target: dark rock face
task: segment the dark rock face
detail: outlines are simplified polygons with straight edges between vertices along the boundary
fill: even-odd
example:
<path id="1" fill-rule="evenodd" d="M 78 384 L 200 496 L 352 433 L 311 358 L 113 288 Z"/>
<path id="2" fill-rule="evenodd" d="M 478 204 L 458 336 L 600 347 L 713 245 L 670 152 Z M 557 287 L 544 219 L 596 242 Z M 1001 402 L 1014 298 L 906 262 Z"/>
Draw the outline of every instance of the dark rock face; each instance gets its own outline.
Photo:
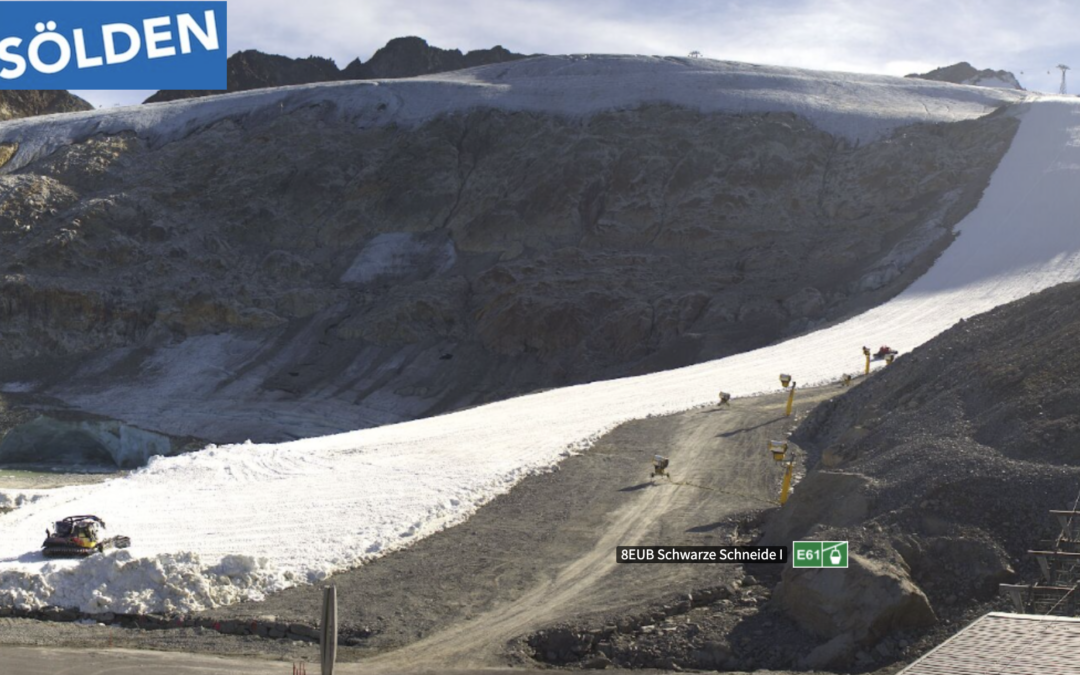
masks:
<path id="1" fill-rule="evenodd" d="M 0 121 L 48 114 L 92 110 L 93 106 L 86 101 L 64 90 L 30 90 L 26 91 L 0 91 Z"/>
<path id="2" fill-rule="evenodd" d="M 465 54 L 456 49 L 443 49 L 432 46 L 420 37 L 394 38 L 375 53 L 366 64 L 356 59 L 340 71 L 332 60 L 314 56 L 298 59 L 251 50 L 239 52 L 228 59 L 228 92 L 330 81 L 403 78 L 449 71 L 525 58 L 500 46 L 489 49 L 471 51 Z M 175 90 L 157 92 L 144 102 L 151 103 L 206 96 L 225 92 L 210 90 Z"/>
<path id="3" fill-rule="evenodd" d="M 262 53 L 255 50 L 249 50 L 236 53 L 228 59 L 227 81 L 229 92 L 337 80 L 340 76 L 340 72 L 332 60 L 313 56 L 302 59 L 294 59 L 283 56 Z M 146 103 L 160 102 L 218 94 L 224 92 L 211 90 L 162 90 L 147 98 Z"/>
<path id="4" fill-rule="evenodd" d="M 430 45 L 420 37 L 403 37 L 393 39 L 375 53 L 367 63 L 362 63 L 357 58 L 342 70 L 342 79 L 382 79 L 403 78 L 456 70 L 525 58 L 524 55 L 512 53 L 499 45 L 491 49 L 470 51 L 466 55 L 456 49 L 442 49 Z"/>
<path id="5" fill-rule="evenodd" d="M 978 70 L 965 61 L 937 69 L 923 74 L 910 74 L 905 77 L 972 85 L 995 86 L 1007 86 L 1017 89 L 1023 89 L 1013 73 L 1003 70 L 994 71 L 990 69 Z"/>
<path id="6" fill-rule="evenodd" d="M 893 567 L 900 579 L 924 592 L 936 616 L 957 625 L 969 615 L 1004 606 L 998 599 L 998 584 L 1019 577 L 1024 582 L 1036 581 L 1040 571 L 1026 551 L 1049 546 L 1060 530 L 1047 511 L 1073 508 L 1080 478 L 1080 360 L 1074 347 L 1080 337 L 1079 283 L 1055 287 L 959 323 L 844 394 L 814 409 L 792 437 L 817 465 L 798 485 L 790 502 L 770 519 L 765 532 L 767 544 L 803 539 L 851 540 L 852 550 L 870 560 Z M 946 629 L 938 628 L 933 642 L 946 636 Z"/>
<path id="7" fill-rule="evenodd" d="M 437 118 L 415 129 L 361 128 L 318 107 L 257 121 L 226 120 L 158 148 L 131 134 L 88 138 L 0 178 L 0 339 L 0 377 L 54 392 L 53 396 L 102 415 L 133 414 L 124 420 L 143 428 L 220 440 L 278 440 L 292 434 L 308 436 L 420 417 L 544 388 L 672 368 L 751 349 L 884 301 L 922 273 L 951 238 L 951 226 L 973 207 L 1017 126 L 1005 114 L 957 124 L 908 127 L 891 139 L 853 147 L 791 114 L 709 115 L 667 106 L 648 106 L 579 120 L 487 109 Z M 86 369 L 85 399 L 72 395 L 74 365 L 92 361 L 102 370 Z M 169 383 L 160 397 L 134 393 L 155 383 Z M 281 406 L 281 423 L 269 419 L 268 406 Z M 192 406 L 208 406 L 206 419 L 193 414 Z M 292 414 L 312 396 L 310 413 Z"/>

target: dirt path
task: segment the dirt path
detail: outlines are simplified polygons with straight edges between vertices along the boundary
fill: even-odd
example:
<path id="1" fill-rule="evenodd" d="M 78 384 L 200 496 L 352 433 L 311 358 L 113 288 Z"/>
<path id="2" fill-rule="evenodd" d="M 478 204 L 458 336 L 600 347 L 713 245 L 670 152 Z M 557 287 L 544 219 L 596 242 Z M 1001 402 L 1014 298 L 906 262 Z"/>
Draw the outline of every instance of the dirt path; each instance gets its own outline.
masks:
<path id="1" fill-rule="evenodd" d="M 654 607 L 681 594 L 743 578 L 744 570 L 739 565 L 620 565 L 615 562 L 616 545 L 718 545 L 738 539 L 740 523 L 771 507 L 778 494 L 782 471 L 767 452 L 767 440 L 785 437 L 797 420 L 783 417 L 783 394 L 737 400 L 729 409 L 702 408 L 671 416 L 628 422 L 601 438 L 588 453 L 565 460 L 555 472 L 529 478 L 482 509 L 466 523 L 426 538 L 411 547 L 327 580 L 338 588 L 340 622 L 344 628 L 371 630 L 371 636 L 341 650 L 339 659 L 381 671 L 493 667 L 516 662 L 508 644 L 551 624 L 580 620 L 603 625 L 613 618 Z M 278 621 L 318 622 L 322 591 L 305 585 L 272 596 L 266 600 L 222 608 L 207 614 L 223 620 L 275 616 Z M 275 647 L 280 641 L 220 636 L 228 649 L 208 648 L 210 652 L 254 654 L 264 644 L 266 657 L 282 658 L 293 652 Z M 146 632 L 115 629 L 132 635 L 118 646 L 193 651 L 168 640 L 169 631 Z M 840 390 L 832 387 L 800 391 L 795 411 L 802 413 Z M 0 637 L 0 644 L 32 644 L 33 622 L 12 621 L 10 628 L 19 639 Z M 653 454 L 669 456 L 673 481 L 649 480 Z M 87 636 L 71 645 L 105 646 Z M 37 644 L 67 645 L 62 636 Z"/>
<path id="2" fill-rule="evenodd" d="M 663 592 L 653 581 L 661 576 L 669 587 L 692 587 L 696 583 L 715 584 L 720 576 L 731 574 L 737 566 L 667 565 L 617 565 L 614 547 L 624 545 L 728 543 L 703 541 L 702 536 L 776 500 L 780 471 L 766 450 L 767 439 L 783 438 L 792 421 L 783 417 L 784 396 L 772 396 L 738 403 L 730 409 L 700 409 L 644 424 L 649 433 L 639 433 L 635 449 L 647 446 L 671 459 L 672 482 L 658 481 L 621 488 L 626 498 L 609 516 L 591 546 L 558 571 L 517 598 L 503 602 L 471 620 L 462 621 L 405 648 L 380 655 L 368 663 L 395 668 L 415 668 L 444 666 L 481 667 L 503 664 L 506 645 L 515 638 L 569 617 L 608 611 Z M 802 395 L 804 405 L 836 392 L 829 389 Z"/>

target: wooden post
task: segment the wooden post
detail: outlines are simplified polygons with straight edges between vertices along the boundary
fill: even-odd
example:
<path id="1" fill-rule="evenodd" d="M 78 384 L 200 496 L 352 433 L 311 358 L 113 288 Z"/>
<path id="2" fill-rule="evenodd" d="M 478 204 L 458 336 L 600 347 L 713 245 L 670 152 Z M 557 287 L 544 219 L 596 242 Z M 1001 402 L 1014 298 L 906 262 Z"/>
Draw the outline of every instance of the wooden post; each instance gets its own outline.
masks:
<path id="1" fill-rule="evenodd" d="M 333 675 L 336 659 L 338 632 L 338 624 L 336 594 L 336 586 L 325 587 L 320 628 L 321 668 L 322 675 Z"/>

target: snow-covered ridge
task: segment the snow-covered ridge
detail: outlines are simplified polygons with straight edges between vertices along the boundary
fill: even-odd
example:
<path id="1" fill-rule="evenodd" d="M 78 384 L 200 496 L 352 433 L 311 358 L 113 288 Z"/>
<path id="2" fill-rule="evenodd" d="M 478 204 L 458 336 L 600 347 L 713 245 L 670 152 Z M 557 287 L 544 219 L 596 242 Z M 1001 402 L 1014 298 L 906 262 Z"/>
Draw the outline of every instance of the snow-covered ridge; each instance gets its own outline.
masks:
<path id="1" fill-rule="evenodd" d="M 959 236 L 922 278 L 893 300 L 841 324 L 775 346 L 677 370 L 544 392 L 423 420 L 283 444 L 212 447 L 190 455 L 156 459 L 144 469 L 104 484 L 58 489 L 2 517 L 4 537 L 0 537 L 0 604 L 77 606 L 87 611 L 186 611 L 233 602 L 299 583 L 310 582 L 406 545 L 437 530 L 459 522 L 529 474 L 545 470 L 621 422 L 712 404 L 721 388 L 738 396 L 778 389 L 777 373 L 789 371 L 800 385 L 828 382 L 862 367 L 862 345 L 889 344 L 907 352 L 964 318 L 1062 282 L 1080 280 L 1080 228 L 1075 227 L 1080 192 L 1074 189 L 1080 169 L 1080 99 L 1044 97 L 1023 107 L 1020 128 L 976 209 L 958 225 Z M 60 516 L 93 512 L 133 539 L 132 549 L 84 562 L 45 562 L 35 550 L 43 527 Z"/>
<path id="2" fill-rule="evenodd" d="M 808 118 L 825 131 L 855 141 L 872 141 L 900 126 L 921 122 L 948 122 L 980 117 L 1003 105 L 1023 100 L 1026 93 L 896 77 L 805 70 L 690 58 L 594 55 L 546 56 L 411 79 L 323 83 L 244 92 L 163 103 L 14 120 L 0 124 L 0 141 L 20 143 L 19 151 L 3 171 L 16 169 L 63 146 L 96 135 L 134 131 L 156 144 L 166 143 L 228 118 L 248 123 L 312 106 L 327 106 L 328 113 L 347 117 L 363 127 L 393 123 L 406 126 L 418 125 L 440 114 L 486 107 L 579 116 L 655 103 L 667 103 L 710 112 L 739 113 L 792 112 Z"/>

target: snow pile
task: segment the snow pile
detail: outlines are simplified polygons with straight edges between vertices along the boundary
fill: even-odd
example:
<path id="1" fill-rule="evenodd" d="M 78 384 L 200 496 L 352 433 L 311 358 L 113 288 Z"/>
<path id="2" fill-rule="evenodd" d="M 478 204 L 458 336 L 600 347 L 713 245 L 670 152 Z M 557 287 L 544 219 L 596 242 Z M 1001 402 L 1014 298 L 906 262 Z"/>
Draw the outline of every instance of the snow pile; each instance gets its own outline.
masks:
<path id="1" fill-rule="evenodd" d="M 553 470 L 557 460 L 585 447 L 589 440 L 549 450 L 539 439 L 515 451 L 498 452 L 503 444 L 496 427 L 484 433 L 482 421 L 465 419 L 464 426 L 429 424 L 399 437 L 389 426 L 358 444 L 353 433 L 280 445 L 211 446 L 201 452 L 173 458 L 154 457 L 146 468 L 107 483 L 42 491 L 46 496 L 2 518 L 5 536 L 0 544 L 0 606 L 35 607 L 49 605 L 75 607 L 88 612 L 184 612 L 251 599 L 300 583 L 315 583 L 337 570 L 352 567 L 464 519 L 483 503 L 506 491 L 528 474 Z M 95 513 L 109 524 L 109 535 L 123 534 L 133 538 L 133 547 L 84 560 L 46 560 L 33 548 L 43 539 L 45 527 L 60 514 Z"/>
<path id="2" fill-rule="evenodd" d="M 139 613 L 147 609 L 144 599 L 148 594 L 137 589 L 153 589 L 154 607 L 165 612 L 182 612 L 194 607 L 218 606 L 237 602 L 264 599 L 261 590 L 273 590 L 278 587 L 273 576 L 266 573 L 267 562 L 247 556 L 228 556 L 215 564 L 204 564 L 198 555 L 190 553 L 165 554 L 152 558 L 135 558 L 125 549 L 106 555 L 93 556 L 75 565 L 61 561 L 45 563 L 42 574 L 21 571 L 7 572 L 1 575 L 4 604 L 31 607 L 38 605 L 41 597 L 63 598 L 66 606 L 74 606 L 91 613 Z M 122 583 L 115 583 L 118 577 L 123 579 Z"/>
<path id="3" fill-rule="evenodd" d="M 187 611 L 249 598 L 294 584 L 311 582 L 408 544 L 439 529 L 463 521 L 479 507 L 529 474 L 551 470 L 560 460 L 621 422 L 712 403 L 721 388 L 738 396 L 778 389 L 777 374 L 790 371 L 800 385 L 832 381 L 863 366 L 862 345 L 889 344 L 907 352 L 959 320 L 1061 282 L 1080 279 L 1080 230 L 1073 222 L 1080 209 L 1080 192 L 1074 189 L 1080 170 L 1080 101 L 1045 97 L 1025 106 L 1019 131 L 975 211 L 959 225 L 960 236 L 925 275 L 894 300 L 846 322 L 782 344 L 678 370 L 539 393 L 434 418 L 283 444 L 212 447 L 191 455 L 153 459 L 148 466 L 124 478 L 97 485 L 61 489 L 0 518 L 0 605 L 63 605 L 91 611 Z M 134 540 L 132 549 L 84 562 L 46 562 L 34 550 L 48 522 L 75 513 L 95 513 Z"/>
<path id="4" fill-rule="evenodd" d="M 666 57 L 577 55 L 540 57 L 429 76 L 400 80 L 318 83 L 154 104 L 13 120 L 0 124 L 0 140 L 19 143 L 18 152 L 3 170 L 14 170 L 67 144 L 96 135 L 134 131 L 154 145 L 167 143 L 227 119 L 247 126 L 304 108 L 319 108 L 328 115 L 345 116 L 361 127 L 392 124 L 416 126 L 438 115 L 484 107 L 583 116 L 606 110 L 629 108 L 648 103 L 669 103 L 709 112 L 744 113 L 793 112 L 806 117 L 822 129 L 853 141 L 871 141 L 902 125 L 920 122 L 949 122 L 983 116 L 1001 105 L 1023 101 L 1026 93 L 906 78 L 804 70 L 700 59 Z"/>

